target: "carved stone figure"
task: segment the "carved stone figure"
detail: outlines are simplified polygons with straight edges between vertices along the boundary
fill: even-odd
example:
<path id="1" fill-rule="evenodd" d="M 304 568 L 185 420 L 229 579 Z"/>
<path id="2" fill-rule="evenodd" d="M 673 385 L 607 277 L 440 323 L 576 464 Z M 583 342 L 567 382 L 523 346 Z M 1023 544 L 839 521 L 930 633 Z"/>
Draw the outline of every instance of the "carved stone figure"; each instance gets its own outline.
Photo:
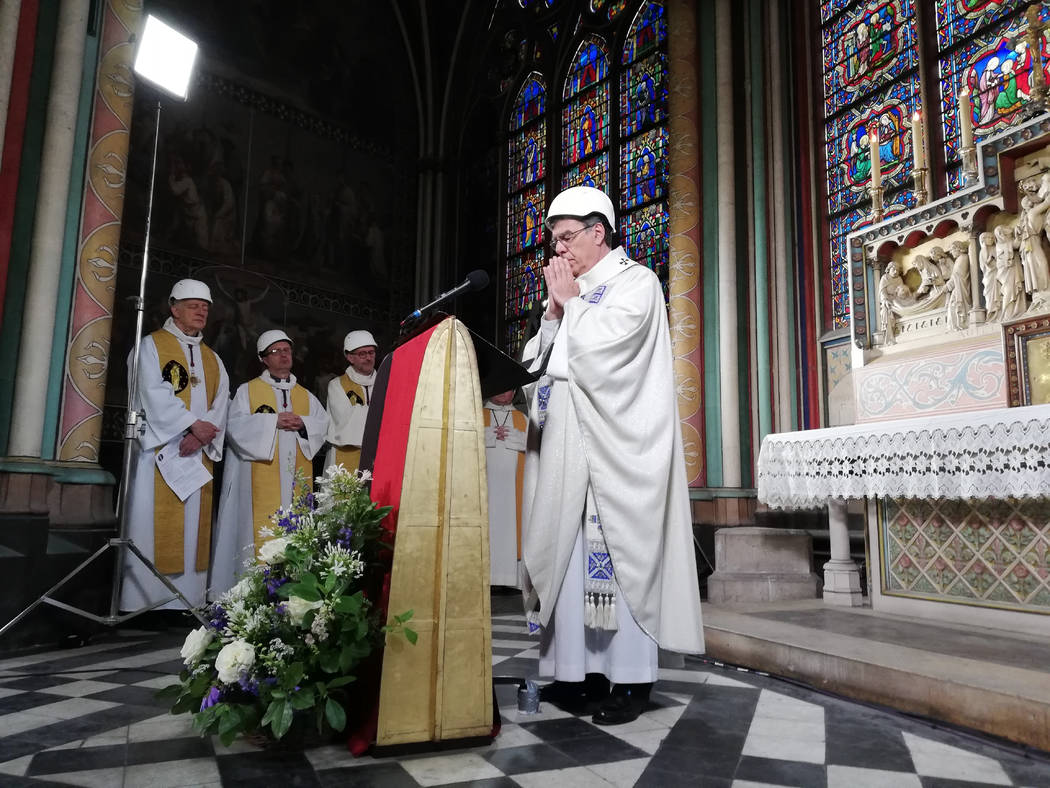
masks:
<path id="1" fill-rule="evenodd" d="M 1003 224 L 994 229 L 995 241 L 996 275 L 1000 292 L 999 318 L 1004 321 L 1015 319 L 1024 313 L 1027 305 L 1024 294 L 1024 274 L 1016 252 L 1017 246 L 1012 230 Z"/>
<path id="2" fill-rule="evenodd" d="M 916 292 L 916 296 L 923 297 L 931 294 L 934 289 L 943 287 L 945 280 L 939 265 L 926 255 L 917 255 L 914 259 L 914 266 L 921 276 L 921 280 Z M 946 257 L 943 250 L 938 247 L 934 250 Z M 949 262 L 949 275 L 950 273 L 950 260 Z"/>
<path id="3" fill-rule="evenodd" d="M 883 344 L 889 345 L 895 344 L 895 319 L 894 308 L 912 300 L 911 292 L 903 280 L 896 263 L 891 261 L 879 281 L 878 292 L 879 323 L 884 333 Z"/>
<path id="4" fill-rule="evenodd" d="M 942 281 L 946 282 L 949 280 L 953 266 L 952 258 L 947 254 L 943 248 L 939 246 L 935 246 L 930 250 L 929 257 L 936 265 L 939 271 Z"/>
<path id="5" fill-rule="evenodd" d="M 971 305 L 970 286 L 970 265 L 969 244 L 964 241 L 956 241 L 950 246 L 952 263 L 952 267 L 946 287 L 948 293 L 946 307 L 948 324 L 950 328 L 957 330 L 965 327 L 967 323 L 967 314 Z"/>
<path id="6" fill-rule="evenodd" d="M 1050 267 L 1044 243 L 1047 227 L 1047 211 L 1050 207 L 1050 173 L 1044 173 L 1040 179 L 1038 188 L 1033 188 L 1036 184 L 1029 182 L 1027 190 L 1022 191 L 1021 212 L 1017 226 L 1017 233 L 1024 277 L 1024 288 L 1026 292 L 1033 294 L 1033 301 L 1046 301 L 1050 296 Z"/>
<path id="7" fill-rule="evenodd" d="M 998 318 L 1000 301 L 1000 292 L 997 275 L 995 252 L 995 235 L 991 232 L 982 232 L 979 237 L 979 256 L 978 260 L 982 273 L 982 283 L 986 312 L 986 318 L 989 322 Z"/>

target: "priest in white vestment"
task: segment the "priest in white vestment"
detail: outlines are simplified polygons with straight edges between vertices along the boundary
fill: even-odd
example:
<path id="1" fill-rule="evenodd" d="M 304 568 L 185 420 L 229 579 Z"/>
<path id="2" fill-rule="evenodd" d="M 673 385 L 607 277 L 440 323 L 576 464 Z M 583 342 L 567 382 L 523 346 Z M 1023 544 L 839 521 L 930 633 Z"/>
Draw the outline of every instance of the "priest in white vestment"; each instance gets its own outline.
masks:
<path id="1" fill-rule="evenodd" d="M 489 525 L 490 585 L 519 588 L 519 565 L 521 554 L 521 506 L 527 425 L 526 415 L 513 406 L 514 390 L 491 396 L 483 405 L 485 435 Z"/>
<path id="2" fill-rule="evenodd" d="M 327 397 L 329 421 L 328 441 L 331 445 L 326 460 L 326 467 L 339 462 L 350 471 L 358 470 L 364 430 L 376 377 L 376 341 L 370 332 L 365 330 L 355 330 L 348 333 L 344 339 L 344 353 L 349 365 L 344 375 L 334 379 L 328 384 Z"/>
<path id="3" fill-rule="evenodd" d="M 632 261 L 615 242 L 615 212 L 607 194 L 581 185 L 561 192 L 551 203 L 546 221 L 555 255 L 544 269 L 549 299 L 538 333 L 528 341 L 522 357 L 540 379 L 530 386 L 530 428 L 525 477 L 524 578 L 529 621 L 541 628 L 540 673 L 556 680 L 542 689 L 540 698 L 572 705 L 600 701 L 612 682 L 612 690 L 594 714 L 594 723 L 609 725 L 631 722 L 643 711 L 657 673 L 659 648 L 682 653 L 703 653 L 704 645 L 689 501 L 666 308 L 660 283 L 653 271 Z"/>
<path id="4" fill-rule="evenodd" d="M 221 360 L 201 339 L 213 298 L 206 283 L 185 278 L 174 285 L 169 298 L 170 316 L 161 329 L 141 339 L 134 408 L 143 413 L 142 432 L 132 445 L 127 509 L 124 514 L 130 539 L 157 569 L 169 579 L 193 607 L 205 603 L 210 556 L 212 515 L 212 463 L 222 459 L 229 391 L 228 375 Z M 119 609 L 129 612 L 168 598 L 172 594 L 136 556 L 126 554 Z M 172 485 L 158 467 L 158 457 L 162 467 L 190 471 L 185 475 L 196 480 L 180 485 L 171 474 Z M 160 609 L 185 609 L 185 604 L 177 598 L 156 606 Z M 129 356 L 129 377 L 134 363 Z"/>
<path id="5" fill-rule="evenodd" d="M 263 530 L 271 525 L 270 516 L 280 508 L 288 508 L 294 496 L 297 470 L 308 491 L 313 489 L 312 459 L 325 443 L 328 427 L 328 416 L 318 399 L 298 383 L 291 371 L 293 360 L 293 342 L 283 330 L 268 330 L 257 339 L 257 352 L 265 369 L 260 376 L 239 386 L 230 407 L 227 428 L 228 445 L 217 524 L 210 595 L 214 599 L 234 585 L 246 562 L 253 560 L 267 536 Z"/>

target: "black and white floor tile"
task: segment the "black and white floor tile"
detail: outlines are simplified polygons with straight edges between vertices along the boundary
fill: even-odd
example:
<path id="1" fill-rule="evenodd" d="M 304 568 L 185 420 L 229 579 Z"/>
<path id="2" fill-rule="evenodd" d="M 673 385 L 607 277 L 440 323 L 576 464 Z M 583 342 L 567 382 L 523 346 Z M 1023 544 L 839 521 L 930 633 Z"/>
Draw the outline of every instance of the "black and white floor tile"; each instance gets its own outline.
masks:
<path id="1" fill-rule="evenodd" d="M 527 788 L 610 786 L 733 786 L 827 786 L 831 788 L 975 788 L 979 786 L 1050 786 L 1050 755 L 1024 753 L 954 731 L 827 696 L 773 678 L 688 659 L 684 668 L 662 670 L 646 713 L 630 724 L 604 728 L 544 703 L 538 715 L 518 713 L 514 685 L 497 686 L 503 723 L 501 734 L 488 746 L 395 758 L 352 758 L 341 744 L 295 752 L 264 751 L 242 741 L 227 749 L 214 739 L 196 736 L 187 715 L 171 716 L 153 696 L 181 666 L 178 654 L 184 632 L 165 632 L 122 631 L 93 646 L 0 661 L 0 786 L 75 786 L 158 788 L 280 785 L 289 788 L 328 786 L 412 787 L 423 786 L 520 786 Z M 536 642 L 525 634 L 521 615 L 496 615 L 493 619 L 494 675 L 535 676 Z"/>

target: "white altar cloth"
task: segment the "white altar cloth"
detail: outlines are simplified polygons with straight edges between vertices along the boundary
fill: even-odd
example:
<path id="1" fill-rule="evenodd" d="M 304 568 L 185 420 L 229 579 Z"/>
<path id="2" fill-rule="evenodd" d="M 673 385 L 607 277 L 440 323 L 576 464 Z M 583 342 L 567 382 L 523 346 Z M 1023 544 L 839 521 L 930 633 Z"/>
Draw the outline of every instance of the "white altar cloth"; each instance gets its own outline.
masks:
<path id="1" fill-rule="evenodd" d="M 1050 497 L 1050 404 L 1016 407 L 766 435 L 762 442 L 757 471 L 758 500 L 776 509 L 822 508 L 831 499 L 857 499 L 870 496 L 957 499 Z"/>

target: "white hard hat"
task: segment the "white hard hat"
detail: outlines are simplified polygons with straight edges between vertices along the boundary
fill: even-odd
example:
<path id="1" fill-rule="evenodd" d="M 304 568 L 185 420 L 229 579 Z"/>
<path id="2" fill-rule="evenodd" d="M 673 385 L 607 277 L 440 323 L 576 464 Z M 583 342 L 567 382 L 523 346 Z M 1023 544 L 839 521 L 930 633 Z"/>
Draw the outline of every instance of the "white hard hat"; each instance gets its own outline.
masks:
<path id="1" fill-rule="evenodd" d="M 599 215 L 605 218 L 610 228 L 616 229 L 615 213 L 612 202 L 606 193 L 597 188 L 586 186 L 575 186 L 564 190 L 554 197 L 549 207 L 545 223 L 549 230 L 554 221 L 560 218 L 569 217 L 584 219 L 592 215 Z"/>
<path id="2" fill-rule="evenodd" d="M 355 330 L 348 333 L 344 340 L 344 351 L 347 352 L 353 351 L 361 347 L 370 346 L 378 346 L 372 334 L 366 330 Z"/>
<path id="3" fill-rule="evenodd" d="M 265 350 L 278 341 L 286 341 L 290 344 L 294 344 L 292 340 L 283 330 L 277 329 L 264 331 L 258 338 L 257 343 L 257 353 L 262 354 Z"/>
<path id="4" fill-rule="evenodd" d="M 169 304 L 173 304 L 177 301 L 187 299 L 200 299 L 212 303 L 213 301 L 209 287 L 203 282 L 193 279 L 182 279 L 175 283 L 171 291 L 169 298 Z"/>

